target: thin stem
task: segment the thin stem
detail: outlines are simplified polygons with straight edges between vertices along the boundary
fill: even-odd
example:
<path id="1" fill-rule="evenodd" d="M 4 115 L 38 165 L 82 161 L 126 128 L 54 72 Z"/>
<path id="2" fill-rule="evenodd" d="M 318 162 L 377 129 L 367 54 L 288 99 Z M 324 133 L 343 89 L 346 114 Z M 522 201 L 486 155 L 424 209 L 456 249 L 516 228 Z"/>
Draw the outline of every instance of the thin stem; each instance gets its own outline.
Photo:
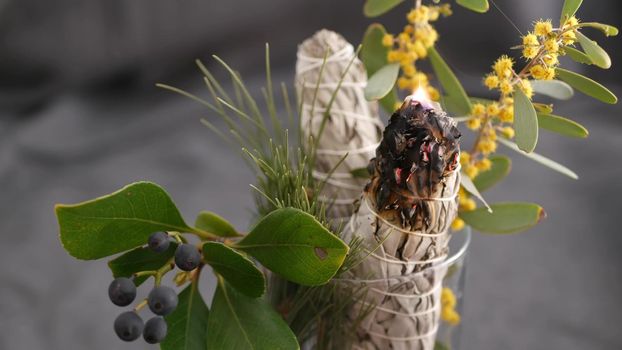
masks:
<path id="1" fill-rule="evenodd" d="M 146 298 L 145 298 L 138 304 L 133 308 L 134 312 L 138 312 L 148 304 L 148 302 Z"/>
<path id="2" fill-rule="evenodd" d="M 142 271 L 134 273 L 133 276 L 135 278 L 146 276 L 153 276 L 157 274 L 157 271 L 155 270 L 151 270 L 147 271 Z"/>
<path id="3" fill-rule="evenodd" d="M 175 265 L 174 263 L 174 259 L 172 257 L 166 264 L 156 271 L 155 278 L 155 283 L 154 281 L 155 286 L 159 286 L 161 282 L 162 277 L 167 273 L 173 269 Z"/>

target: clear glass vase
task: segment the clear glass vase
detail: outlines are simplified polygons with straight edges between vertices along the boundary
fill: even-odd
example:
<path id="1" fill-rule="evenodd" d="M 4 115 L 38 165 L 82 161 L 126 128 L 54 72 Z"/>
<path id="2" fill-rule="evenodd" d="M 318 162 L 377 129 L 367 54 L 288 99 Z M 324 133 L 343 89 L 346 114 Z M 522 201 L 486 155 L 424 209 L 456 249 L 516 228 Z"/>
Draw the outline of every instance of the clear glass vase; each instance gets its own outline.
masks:
<path id="1" fill-rule="evenodd" d="M 301 349 L 341 349 L 345 348 L 358 349 L 383 349 L 388 348 L 438 350 L 450 349 L 455 350 L 460 349 L 461 322 L 467 255 L 472 233 L 468 227 L 461 231 L 453 233 L 449 245 L 449 254 L 447 258 L 420 271 L 411 274 L 377 279 L 359 279 L 337 278 L 331 282 L 347 293 L 362 291 L 363 297 L 355 302 L 361 305 L 360 310 L 367 308 L 367 312 L 379 313 L 376 319 L 392 318 L 395 325 L 402 328 L 409 325 L 419 325 L 424 314 L 428 325 L 419 330 L 414 326 L 406 331 L 402 329 L 399 337 L 390 337 L 391 332 L 390 325 L 380 333 L 372 329 L 365 329 L 362 337 L 354 329 L 350 333 L 357 333 L 351 340 L 333 339 L 320 347 L 315 336 L 304 339 Z M 399 297 L 412 299 L 417 297 L 438 300 L 428 308 L 413 308 L 406 312 L 404 308 L 393 308 L 396 304 L 403 306 L 404 300 Z M 415 291 L 423 278 L 433 282 L 431 288 L 423 293 Z M 413 300 L 409 305 L 417 305 L 417 299 Z M 387 298 L 392 300 L 387 304 Z"/>
<path id="2" fill-rule="evenodd" d="M 443 280 L 443 288 L 450 291 L 455 301 L 453 308 L 458 316 L 458 318 L 449 322 L 441 316 L 441 323 L 436 337 L 435 350 L 460 350 L 460 339 L 462 331 L 462 316 L 464 308 L 463 300 L 466 278 L 467 258 L 472 235 L 470 227 L 466 227 L 461 231 L 454 233 L 450 245 L 451 256 L 443 263 L 447 265 L 447 272 Z"/>

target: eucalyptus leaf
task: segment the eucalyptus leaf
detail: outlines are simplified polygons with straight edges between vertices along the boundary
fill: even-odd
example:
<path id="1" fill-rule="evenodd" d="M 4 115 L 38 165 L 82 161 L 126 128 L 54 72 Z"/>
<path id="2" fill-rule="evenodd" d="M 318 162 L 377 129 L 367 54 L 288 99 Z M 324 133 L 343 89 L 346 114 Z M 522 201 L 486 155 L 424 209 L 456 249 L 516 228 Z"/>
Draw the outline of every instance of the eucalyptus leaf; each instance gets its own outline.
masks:
<path id="1" fill-rule="evenodd" d="M 470 10 L 480 13 L 484 13 L 488 11 L 489 9 L 489 5 L 488 0 L 456 0 L 457 4 L 458 4 Z"/>
<path id="2" fill-rule="evenodd" d="M 577 32 L 577 38 L 586 55 L 588 56 L 595 65 L 601 68 L 607 69 L 611 67 L 611 60 L 609 56 L 606 51 L 599 46 L 596 42 L 590 39 L 580 32 Z"/>
<path id="3" fill-rule="evenodd" d="M 361 52 L 361 57 L 366 69 L 368 77 L 371 76 L 381 68 L 388 64 L 387 56 L 390 49 L 382 44 L 382 40 L 387 31 L 380 23 L 372 23 L 367 29 L 363 38 Z M 380 101 L 381 106 L 389 113 L 392 113 L 397 100 L 397 93 L 394 87 L 390 93 L 383 97 Z"/>
<path id="4" fill-rule="evenodd" d="M 171 242 L 170 246 L 166 251 L 159 253 L 155 252 L 148 247 L 140 247 L 132 250 L 108 262 L 108 265 L 112 273 L 114 278 L 121 277 L 130 277 L 137 272 L 158 270 L 159 269 L 169 262 L 170 259 L 174 256 L 177 245 L 175 242 Z M 142 284 L 149 276 L 142 276 L 134 279 L 134 283 L 138 286 Z"/>
<path id="5" fill-rule="evenodd" d="M 583 52 L 571 47 L 567 46 L 563 48 L 564 52 L 573 60 L 576 62 L 589 65 L 593 65 L 593 63 L 591 59 Z"/>
<path id="6" fill-rule="evenodd" d="M 588 130 L 580 124 L 576 122 L 566 118 L 560 116 L 554 115 L 538 113 L 538 123 L 541 128 L 566 136 L 580 138 L 586 138 L 589 134 Z"/>
<path id="7" fill-rule="evenodd" d="M 561 23 L 563 24 L 565 20 L 575 15 L 575 14 L 581 5 L 583 0 L 565 0 L 563 5 L 560 22 Z"/>
<path id="8" fill-rule="evenodd" d="M 235 245 L 235 247 L 248 253 L 257 259 L 262 265 L 289 280 L 304 285 L 320 285 L 329 281 L 335 274 L 343 262 L 348 251 L 348 246 L 329 231 L 311 215 L 295 208 L 282 208 L 274 211 L 263 218 L 248 235 Z"/>
<path id="9" fill-rule="evenodd" d="M 458 115 L 468 115 L 471 113 L 472 105 L 464 89 L 455 75 L 434 47 L 430 47 L 428 50 L 428 56 L 438 79 L 445 91 L 445 93 L 450 100 L 455 109 L 454 113 Z"/>
<path id="10" fill-rule="evenodd" d="M 368 76 L 371 76 L 380 69 L 388 64 L 387 56 L 390 49 L 382 44 L 383 37 L 388 33 L 382 24 L 374 23 L 367 28 L 362 41 L 361 53 L 361 58 L 365 66 Z"/>
<path id="11" fill-rule="evenodd" d="M 197 217 L 195 223 L 195 227 L 205 231 L 216 235 L 222 237 L 236 237 L 241 236 L 233 226 L 233 225 L 226 220 L 220 216 L 212 212 L 206 211 L 201 211 Z"/>
<path id="12" fill-rule="evenodd" d="M 364 15 L 368 17 L 376 17 L 381 15 L 389 11 L 404 1 L 405 0 L 367 0 L 363 8 Z"/>
<path id="13" fill-rule="evenodd" d="M 204 262 L 211 266 L 213 270 L 224 278 L 229 284 L 240 292 L 250 297 L 255 298 L 259 297 L 265 293 L 265 280 L 261 271 L 257 268 L 253 262 L 241 254 L 219 242 L 205 242 L 202 249 Z"/>
<path id="14" fill-rule="evenodd" d="M 481 192 L 482 192 L 492 187 L 499 182 L 508 175 L 511 170 L 511 159 L 505 156 L 499 155 L 494 155 L 489 158 L 491 162 L 491 168 L 488 170 L 480 172 L 477 177 L 473 181 L 475 187 Z"/>
<path id="15" fill-rule="evenodd" d="M 619 32 L 618 28 L 614 26 L 606 24 L 595 22 L 585 22 L 580 24 L 580 27 L 591 27 L 599 30 L 602 32 L 607 36 L 617 36 Z"/>
<path id="16" fill-rule="evenodd" d="M 578 90 L 587 95 L 609 104 L 617 104 L 617 97 L 607 88 L 591 79 L 577 73 L 560 68 L 556 68 L 556 73 L 559 78 Z"/>
<path id="17" fill-rule="evenodd" d="M 504 234 L 513 233 L 526 230 L 534 226 L 547 216 L 542 207 L 536 204 L 516 202 L 518 203 L 496 203 L 491 206 L 493 211 L 489 212 L 483 208 L 479 208 L 472 211 L 463 211 L 458 214 L 463 221 L 476 230 L 483 233 Z"/>
<path id="18" fill-rule="evenodd" d="M 209 310 L 204 301 L 198 289 L 198 283 L 194 282 L 182 291 L 178 297 L 178 307 L 170 314 L 164 317 L 168 325 L 168 333 L 165 339 L 160 345 L 161 350 L 206 350 L 207 334 L 207 327 L 209 315 Z"/>
<path id="19" fill-rule="evenodd" d="M 365 97 L 368 101 L 380 99 L 390 93 L 394 86 L 398 76 L 400 67 L 398 63 L 393 63 L 383 67 L 373 74 L 368 81 L 364 91 Z"/>
<path id="20" fill-rule="evenodd" d="M 499 138 L 497 141 L 502 144 L 524 156 L 533 160 L 549 168 L 569 177 L 573 179 L 578 179 L 578 175 L 574 172 L 568 168 L 550 159 L 536 153 L 527 153 L 520 150 L 515 143 L 502 138 Z"/>
<path id="21" fill-rule="evenodd" d="M 300 348 L 295 336 L 280 315 L 276 313 L 268 303 L 261 298 L 251 298 L 239 292 L 221 280 L 213 298 L 207 328 L 207 349 L 234 350 L 271 350 L 280 349 L 287 350 Z"/>
<path id="22" fill-rule="evenodd" d="M 88 201 L 71 205 L 56 204 L 55 209 L 60 228 L 60 239 L 65 249 L 73 256 L 79 259 L 96 259 L 114 254 L 146 244 L 148 238 L 150 234 L 157 231 L 204 232 L 188 226 L 184 221 L 179 211 L 165 190 L 153 183 L 147 182 L 138 182 L 127 186 L 114 193 Z"/>
<path id="23" fill-rule="evenodd" d="M 515 140 L 520 149 L 528 153 L 532 152 L 535 148 L 538 140 L 538 124 L 536 111 L 532 103 L 520 88 L 515 90 L 514 97 L 514 128 L 516 133 Z"/>
<path id="24" fill-rule="evenodd" d="M 530 82 L 532 86 L 534 92 L 552 97 L 556 99 L 563 100 L 568 100 L 575 94 L 571 86 L 564 82 L 559 80 L 532 80 Z"/>
<path id="25" fill-rule="evenodd" d="M 466 174 L 462 173 L 461 180 L 461 184 L 464 189 L 480 200 L 490 212 L 491 211 L 493 210 L 491 208 L 480 193 L 475 185 L 472 181 Z"/>

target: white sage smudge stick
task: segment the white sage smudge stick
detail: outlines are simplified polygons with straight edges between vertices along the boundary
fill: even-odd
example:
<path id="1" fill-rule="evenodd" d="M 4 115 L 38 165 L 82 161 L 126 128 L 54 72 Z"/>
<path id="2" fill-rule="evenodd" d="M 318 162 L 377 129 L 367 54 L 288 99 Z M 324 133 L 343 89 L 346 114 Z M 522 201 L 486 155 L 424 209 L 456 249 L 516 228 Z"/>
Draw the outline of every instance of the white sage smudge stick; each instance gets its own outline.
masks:
<path id="1" fill-rule="evenodd" d="M 368 180 L 363 177 L 353 176 L 352 171 L 359 169 L 366 169 L 380 140 L 383 124 L 378 115 L 378 103 L 366 101 L 364 94 L 364 88 L 367 83 L 367 74 L 362 62 L 354 56 L 356 51 L 342 36 L 335 32 L 323 29 L 304 41 L 298 48 L 295 81 L 298 94 L 302 104 L 301 123 L 302 134 L 306 143 L 311 135 L 314 141 L 321 132 L 317 145 L 313 176 L 318 183 L 326 179 L 330 171 L 334 169 L 317 199 L 330 205 L 326 215 L 336 227 L 350 219 L 354 204 Z M 322 126 L 327 108 L 329 112 Z M 335 93 L 341 78 L 340 88 Z M 346 159 L 339 163 L 347 153 Z M 334 92 L 334 99 L 331 105 Z"/>
<path id="2" fill-rule="evenodd" d="M 346 230 L 346 240 L 357 236 L 364 240 L 369 255 L 337 282 L 368 288 L 367 298 L 359 301 L 349 314 L 351 320 L 364 315 L 358 324 L 353 348 L 366 349 L 433 349 L 441 311 L 440 295 L 446 268 L 441 262 L 447 258 L 451 224 L 457 214 L 457 195 L 460 184 L 458 131 L 454 120 L 434 105 L 408 97 L 402 106 L 392 116 L 371 164 L 373 175 Z"/>

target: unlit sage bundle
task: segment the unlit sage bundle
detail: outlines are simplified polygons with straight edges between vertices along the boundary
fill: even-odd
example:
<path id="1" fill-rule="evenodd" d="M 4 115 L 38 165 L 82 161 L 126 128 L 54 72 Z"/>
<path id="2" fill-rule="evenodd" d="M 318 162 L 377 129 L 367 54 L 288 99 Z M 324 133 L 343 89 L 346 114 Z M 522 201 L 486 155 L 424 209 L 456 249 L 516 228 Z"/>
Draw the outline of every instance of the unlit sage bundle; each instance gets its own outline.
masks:
<path id="1" fill-rule="evenodd" d="M 453 119 L 434 106 L 423 104 L 410 96 L 392 116 L 371 164 L 373 175 L 346 230 L 346 239 L 358 236 L 365 242 L 367 257 L 337 282 L 356 288 L 368 288 L 366 295 L 349 312 L 350 319 L 357 325 L 353 348 L 372 349 L 433 349 L 441 310 L 440 298 L 442 281 L 447 267 L 442 263 L 447 257 L 451 223 L 457 215 L 457 194 L 460 187 L 458 130 Z"/>
<path id="2" fill-rule="evenodd" d="M 296 85 L 298 94 L 302 104 L 301 127 L 305 142 L 309 140 L 317 140 L 316 158 L 313 174 L 316 182 L 327 180 L 318 200 L 329 204 L 328 218 L 333 220 L 333 226 L 338 226 L 342 220 L 347 223 L 353 211 L 353 202 L 359 198 L 361 192 L 367 181 L 364 177 L 353 176 L 352 171 L 366 168 L 380 140 L 383 124 L 378 115 L 378 106 L 376 102 L 365 101 L 363 90 L 367 82 L 367 74 L 361 61 L 355 57 L 354 48 L 340 34 L 327 30 L 320 30 L 298 47 L 296 70 Z M 329 173 L 335 167 L 333 174 L 327 179 Z M 340 165 L 336 167 L 346 154 L 347 156 Z"/>

